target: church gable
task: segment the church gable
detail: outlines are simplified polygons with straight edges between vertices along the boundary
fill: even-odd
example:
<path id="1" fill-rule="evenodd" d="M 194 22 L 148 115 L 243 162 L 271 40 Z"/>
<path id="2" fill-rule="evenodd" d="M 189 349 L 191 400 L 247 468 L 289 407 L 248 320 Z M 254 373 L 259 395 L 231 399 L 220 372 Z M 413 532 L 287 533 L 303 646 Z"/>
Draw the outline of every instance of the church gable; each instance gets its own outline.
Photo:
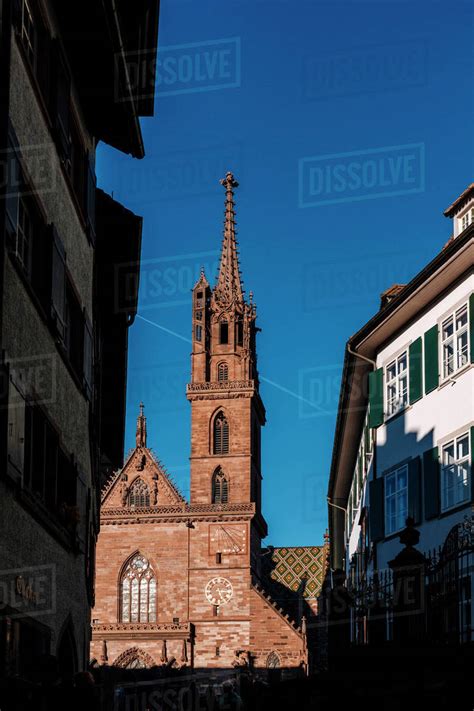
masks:
<path id="1" fill-rule="evenodd" d="M 122 470 L 115 472 L 106 485 L 102 493 L 102 510 L 130 507 L 135 509 L 140 508 L 180 505 L 186 502 L 161 463 L 157 459 L 150 449 L 146 448 L 146 420 L 143 414 L 143 405 L 140 405 L 140 412 L 137 425 L 137 446 L 130 454 Z"/>
<path id="2" fill-rule="evenodd" d="M 102 503 L 102 510 L 131 506 L 137 508 L 159 506 L 182 505 L 185 500 L 164 469 L 156 460 L 151 451 L 145 448 L 135 449 L 122 470 L 114 473 L 112 480 L 104 492 Z"/>

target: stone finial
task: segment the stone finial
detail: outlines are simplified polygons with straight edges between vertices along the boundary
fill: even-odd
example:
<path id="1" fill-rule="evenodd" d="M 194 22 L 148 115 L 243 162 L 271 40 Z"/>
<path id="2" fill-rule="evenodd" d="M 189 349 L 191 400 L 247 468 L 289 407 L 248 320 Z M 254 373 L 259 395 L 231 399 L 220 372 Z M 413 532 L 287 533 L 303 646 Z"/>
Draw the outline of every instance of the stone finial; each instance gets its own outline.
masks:
<path id="1" fill-rule="evenodd" d="M 238 187 L 239 183 L 235 180 L 233 173 L 231 171 L 227 171 L 225 178 L 224 178 L 220 180 L 220 184 L 224 186 L 225 187 L 227 191 L 232 191 L 232 189 Z"/>
<path id="2" fill-rule="evenodd" d="M 137 419 L 136 440 L 136 447 L 146 447 L 146 440 L 147 436 L 146 427 L 146 418 L 144 415 L 144 405 L 141 401 L 139 415 Z"/>
<path id="3" fill-rule="evenodd" d="M 399 535 L 399 539 L 401 543 L 407 547 L 413 547 L 417 545 L 419 541 L 420 537 L 420 533 L 415 527 L 415 523 L 413 518 L 409 517 L 406 520 L 406 528 L 401 531 Z"/>

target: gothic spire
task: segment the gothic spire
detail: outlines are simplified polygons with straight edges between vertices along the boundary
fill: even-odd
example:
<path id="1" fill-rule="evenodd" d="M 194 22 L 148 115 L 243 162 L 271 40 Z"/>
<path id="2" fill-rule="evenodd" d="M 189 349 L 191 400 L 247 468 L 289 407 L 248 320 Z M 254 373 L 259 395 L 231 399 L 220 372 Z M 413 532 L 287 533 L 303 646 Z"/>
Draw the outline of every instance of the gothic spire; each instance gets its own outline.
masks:
<path id="1" fill-rule="evenodd" d="M 229 303 L 233 301 L 243 301 L 243 294 L 240 276 L 238 258 L 235 225 L 234 193 L 233 189 L 238 187 L 238 183 L 231 172 L 227 172 L 226 177 L 220 181 L 226 190 L 224 231 L 219 271 L 216 285 L 214 293 L 218 300 L 224 303 Z"/>
<path id="2" fill-rule="evenodd" d="M 136 440 L 136 447 L 146 447 L 146 440 L 147 436 L 146 429 L 146 418 L 144 415 L 144 405 L 141 401 L 140 406 L 140 411 L 139 415 L 137 419 Z"/>

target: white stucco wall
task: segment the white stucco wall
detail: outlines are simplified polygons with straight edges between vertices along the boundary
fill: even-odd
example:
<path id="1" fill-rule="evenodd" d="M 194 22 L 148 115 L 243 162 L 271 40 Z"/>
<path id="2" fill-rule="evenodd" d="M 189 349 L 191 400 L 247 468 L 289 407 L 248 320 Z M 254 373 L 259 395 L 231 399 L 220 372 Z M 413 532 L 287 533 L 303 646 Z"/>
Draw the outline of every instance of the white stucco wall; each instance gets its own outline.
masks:
<path id="1" fill-rule="evenodd" d="M 420 456 L 427 450 L 440 445 L 453 434 L 474 425 L 474 367 L 471 363 L 466 369 L 454 376 L 454 382 L 440 382 L 438 388 L 408 407 L 404 411 L 377 428 L 377 477 L 381 477 L 384 472 L 409 458 Z M 377 368 L 384 367 L 399 353 L 455 309 L 467 301 L 474 288 L 474 273 L 472 273 L 400 333 L 377 354 Z M 426 551 L 442 544 L 451 528 L 472 510 L 469 501 L 463 509 L 426 521 L 423 513 L 421 522 L 417 527 L 421 534 L 419 550 Z M 400 550 L 399 538 L 395 537 L 377 544 L 378 569 L 384 568 Z M 348 538 L 346 553 L 346 566 L 358 547 L 360 531 L 358 511 Z M 374 475 L 369 469 L 359 506 L 369 505 L 367 481 Z"/>

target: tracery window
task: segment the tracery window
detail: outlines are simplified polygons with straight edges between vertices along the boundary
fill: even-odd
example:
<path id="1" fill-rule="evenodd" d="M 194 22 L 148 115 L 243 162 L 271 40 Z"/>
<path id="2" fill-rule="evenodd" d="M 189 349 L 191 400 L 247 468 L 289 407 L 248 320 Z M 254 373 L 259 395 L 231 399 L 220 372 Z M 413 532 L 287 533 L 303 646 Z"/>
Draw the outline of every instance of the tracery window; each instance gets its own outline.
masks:
<path id="1" fill-rule="evenodd" d="M 278 655 L 275 651 L 273 651 L 268 655 L 267 660 L 267 668 L 276 668 L 280 667 L 280 659 Z"/>
<path id="2" fill-rule="evenodd" d="M 212 503 L 228 503 L 228 498 L 229 486 L 228 481 L 224 473 L 220 467 L 214 472 L 212 483 Z"/>
<path id="3" fill-rule="evenodd" d="M 218 366 L 218 380 L 219 382 L 223 382 L 228 380 L 228 367 L 227 363 L 219 363 Z"/>
<path id="4" fill-rule="evenodd" d="M 145 557 L 138 553 L 129 560 L 122 573 L 120 587 L 121 598 L 120 603 L 120 614 L 122 622 L 156 622 L 156 578 L 152 567 Z"/>
<path id="5" fill-rule="evenodd" d="M 150 495 L 148 487 L 146 483 L 141 478 L 137 478 L 132 484 L 130 488 L 129 497 L 129 505 L 137 507 L 146 507 L 150 506 Z"/>
<path id="6" fill-rule="evenodd" d="M 229 451 L 229 427 L 227 419 L 223 412 L 221 410 L 216 416 L 214 420 L 213 433 L 213 454 L 227 454 Z"/>

